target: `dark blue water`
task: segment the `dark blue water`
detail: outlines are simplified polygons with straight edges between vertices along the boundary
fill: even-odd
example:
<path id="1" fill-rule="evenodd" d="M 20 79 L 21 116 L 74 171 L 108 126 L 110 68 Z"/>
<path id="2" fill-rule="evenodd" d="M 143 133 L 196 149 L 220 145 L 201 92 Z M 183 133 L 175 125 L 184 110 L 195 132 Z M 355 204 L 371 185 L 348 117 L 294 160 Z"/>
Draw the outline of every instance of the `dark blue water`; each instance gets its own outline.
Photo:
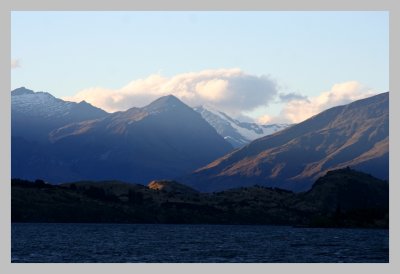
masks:
<path id="1" fill-rule="evenodd" d="M 147 262 L 233 262 L 237 263 L 254 262 L 270 263 L 281 262 L 388 262 L 389 250 L 389 230 L 347 229 L 297 228 L 281 226 L 241 226 L 219 225 L 164 225 L 122 224 L 12 224 L 12 262 Z"/>

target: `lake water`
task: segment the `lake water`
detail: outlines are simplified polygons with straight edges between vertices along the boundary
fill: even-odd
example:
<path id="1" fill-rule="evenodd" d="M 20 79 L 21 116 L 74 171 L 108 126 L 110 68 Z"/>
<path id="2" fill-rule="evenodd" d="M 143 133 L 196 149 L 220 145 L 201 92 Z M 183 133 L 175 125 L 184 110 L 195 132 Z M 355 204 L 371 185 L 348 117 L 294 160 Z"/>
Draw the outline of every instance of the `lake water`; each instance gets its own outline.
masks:
<path id="1" fill-rule="evenodd" d="M 214 225 L 104 224 L 12 224 L 12 262 L 63 262 L 67 263 L 82 262 L 147 262 L 151 263 L 166 262 L 170 263 L 185 262 L 201 263 L 226 262 L 242 263 L 253 262 L 265 263 L 312 262 L 388 262 L 389 252 L 389 230 L 359 229 L 295 228 L 282 226 Z"/>

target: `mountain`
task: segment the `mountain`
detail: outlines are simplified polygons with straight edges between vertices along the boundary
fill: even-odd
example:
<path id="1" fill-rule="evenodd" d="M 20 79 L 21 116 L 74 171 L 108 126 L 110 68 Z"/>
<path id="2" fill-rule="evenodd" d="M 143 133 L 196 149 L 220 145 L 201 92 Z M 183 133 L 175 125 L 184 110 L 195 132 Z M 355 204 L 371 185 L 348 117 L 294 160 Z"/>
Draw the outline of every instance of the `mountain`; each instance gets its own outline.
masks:
<path id="1" fill-rule="evenodd" d="M 312 117 L 300 123 L 271 135 L 258 139 L 240 149 L 234 151 L 197 170 L 189 176 L 180 179 L 181 181 L 202 191 L 212 191 L 256 184 L 268 186 L 275 186 L 296 191 L 308 190 L 317 177 L 323 176 L 329 170 L 342 168 L 349 166 L 358 170 L 365 171 L 379 178 L 388 179 L 389 169 L 389 93 L 387 92 L 351 103 L 347 105 L 334 107 Z"/>
<path id="2" fill-rule="evenodd" d="M 200 106 L 193 109 L 201 114 L 204 119 L 212 126 L 215 128 L 218 133 L 226 140 L 234 146 L 232 147 L 238 148 L 243 146 L 258 138 L 274 133 L 283 129 L 291 125 L 289 124 L 279 124 L 261 125 L 254 123 L 245 122 L 241 122 L 228 116 L 228 115 L 223 112 L 219 111 L 212 107 L 208 106 Z"/>
<path id="3" fill-rule="evenodd" d="M 62 182 L 76 180 L 121 180 L 140 183 L 144 184 L 154 179 L 169 179 L 186 174 L 231 151 L 233 147 L 227 142 L 195 111 L 173 96 L 164 96 L 142 108 L 132 108 L 128 110 L 109 114 L 102 118 L 72 123 L 51 131 L 49 138 L 51 143 L 47 146 L 33 147 L 23 143 L 15 151 L 25 148 L 25 155 L 20 151 L 16 155 L 12 172 L 13 177 L 19 177 L 29 179 L 41 178 L 54 182 Z"/>
<path id="4" fill-rule="evenodd" d="M 106 112 L 83 101 L 79 103 L 71 102 L 67 102 L 57 98 L 46 92 L 36 92 L 22 87 L 11 91 L 11 103 L 12 137 L 22 137 L 28 141 L 35 141 L 43 143 L 48 142 L 48 134 L 53 130 L 66 125 L 70 123 L 99 118 L 107 116 Z"/>

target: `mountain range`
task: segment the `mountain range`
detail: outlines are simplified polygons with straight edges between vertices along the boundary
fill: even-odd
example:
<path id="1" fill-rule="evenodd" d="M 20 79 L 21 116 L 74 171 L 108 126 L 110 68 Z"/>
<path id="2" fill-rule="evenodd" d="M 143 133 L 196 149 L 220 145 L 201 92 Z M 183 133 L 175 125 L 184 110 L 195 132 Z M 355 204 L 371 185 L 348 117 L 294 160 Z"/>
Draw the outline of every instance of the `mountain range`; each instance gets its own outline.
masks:
<path id="1" fill-rule="evenodd" d="M 39 178 L 56 183 L 80 180 L 118 180 L 146 184 L 151 180 L 176 179 L 200 191 L 216 191 L 243 186 L 258 185 L 301 191 L 309 189 L 314 181 L 331 170 L 350 166 L 355 169 L 365 171 L 381 179 L 388 179 L 389 162 L 388 109 L 389 93 L 384 93 L 348 104 L 329 109 L 296 125 L 281 124 L 265 125 L 241 122 L 213 108 L 206 106 L 191 108 L 172 95 L 162 97 L 142 108 L 134 107 L 126 111 L 108 113 L 85 102 L 76 103 L 63 101 L 45 92 L 34 92 L 23 87 L 11 92 L 12 112 L 12 178 L 35 179 Z"/>
<path id="2" fill-rule="evenodd" d="M 232 146 L 221 137 L 199 114 L 172 95 L 163 97 L 142 108 L 132 108 L 126 111 L 109 114 L 86 103 L 72 103 L 57 99 L 47 93 L 37 93 L 23 88 L 12 91 L 12 177 L 31 179 L 40 178 L 55 182 L 86 179 L 119 179 L 133 182 L 146 183 L 151 180 L 163 178 L 171 178 L 188 173 L 227 153 L 232 150 Z"/>
<path id="3" fill-rule="evenodd" d="M 243 147 L 228 154 L 197 170 L 189 176 L 180 180 L 201 191 L 216 191 L 224 189 L 257 184 L 265 186 L 278 186 L 282 188 L 300 191 L 309 189 L 315 180 L 330 170 L 342 168 L 349 166 L 358 170 L 364 171 L 383 179 L 388 179 L 389 175 L 389 93 L 387 92 L 351 103 L 347 105 L 334 107 L 312 117 L 298 124 L 292 126 L 274 134 L 260 138 Z"/>
<path id="4" fill-rule="evenodd" d="M 162 97 L 142 108 L 132 108 L 126 111 L 113 113 L 104 118 L 69 124 L 50 133 L 50 139 L 57 154 L 61 155 L 64 163 L 76 171 L 77 178 L 94 179 L 116 179 L 146 183 L 151 180 L 163 178 L 171 178 L 191 171 L 195 168 L 206 164 L 214 159 L 227 153 L 232 150 L 232 146 L 220 136 L 216 132 L 201 116 L 175 97 L 171 95 Z"/>

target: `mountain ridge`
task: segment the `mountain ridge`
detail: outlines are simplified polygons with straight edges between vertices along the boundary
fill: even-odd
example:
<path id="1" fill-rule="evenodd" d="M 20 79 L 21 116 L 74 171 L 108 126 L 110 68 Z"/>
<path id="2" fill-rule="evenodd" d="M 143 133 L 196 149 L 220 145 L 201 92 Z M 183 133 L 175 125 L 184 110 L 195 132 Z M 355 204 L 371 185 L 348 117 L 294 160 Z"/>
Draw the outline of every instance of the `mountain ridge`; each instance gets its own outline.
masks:
<path id="1" fill-rule="evenodd" d="M 119 179 L 119 172 L 129 170 L 132 164 L 143 167 L 139 171 L 148 174 L 153 173 L 160 177 L 121 177 L 120 179 L 143 182 L 163 178 L 170 179 L 181 179 L 186 183 L 201 190 L 214 190 L 258 184 L 301 191 L 310 187 L 310 182 L 330 170 L 350 166 L 366 171 L 386 180 L 388 176 L 388 107 L 389 93 L 384 93 L 351 103 L 347 105 L 334 107 L 312 117 L 303 122 L 255 140 L 239 149 L 234 150 L 213 125 L 203 117 L 199 111 L 191 108 L 172 95 L 162 96 L 143 108 L 134 107 L 127 110 L 109 114 L 83 101 L 79 103 L 66 102 L 45 92 L 36 92 L 22 87 L 11 92 L 12 96 L 12 168 L 14 175 L 22 174 L 28 169 L 29 179 L 40 177 L 61 181 L 76 179 Z M 41 111 L 49 111 L 53 109 L 62 114 L 68 114 L 69 119 L 59 119 L 57 114 L 44 119 Z M 255 130 L 262 130 L 261 126 L 237 121 L 219 111 L 222 117 Z M 87 174 L 81 178 L 78 171 L 83 167 L 93 173 L 99 172 L 99 176 L 92 177 Z M 15 108 L 19 102 L 31 104 L 31 108 L 23 107 Z M 74 120 L 80 114 L 80 107 L 87 116 Z M 113 171 L 107 174 L 111 167 L 105 163 L 110 163 Z M 20 115 L 19 110 L 25 111 L 26 115 Z M 29 101 L 32 96 L 36 96 L 35 100 Z M 82 156 L 83 151 L 90 156 Z M 131 155 L 143 155 L 138 158 Z M 46 107 L 48 103 L 53 107 Z"/>
<path id="2" fill-rule="evenodd" d="M 45 134 L 49 141 L 46 147 L 13 137 L 13 176 L 31 179 L 42 177 L 47 180 L 58 182 L 64 182 L 70 180 L 90 180 L 117 179 L 145 183 L 149 181 L 164 178 L 169 179 L 186 174 L 214 159 L 219 157 L 232 150 L 232 146 L 221 137 L 198 113 L 175 97 L 170 95 L 162 97 L 141 108 L 134 107 L 127 110 L 108 114 L 100 118 L 68 123 Z"/>
<path id="3" fill-rule="evenodd" d="M 77 122 L 100 118 L 106 116 L 107 112 L 88 103 L 83 101 L 78 103 L 65 101 L 54 96 L 47 92 L 36 92 L 22 87 L 11 91 L 11 110 L 12 136 L 17 137 L 22 137 L 30 141 L 34 141 L 44 143 L 48 142 L 48 134 L 53 130 L 67 124 Z"/>
<path id="4" fill-rule="evenodd" d="M 269 186 L 277 186 L 294 190 L 303 190 L 310 187 L 310 182 L 330 169 L 339 168 L 349 165 L 365 170 L 370 170 L 376 175 L 384 179 L 388 178 L 388 107 L 389 93 L 382 93 L 347 105 L 334 107 L 312 117 L 301 123 L 297 124 L 271 135 L 260 138 L 247 145 L 224 156 L 195 171 L 192 175 L 181 179 L 190 185 L 202 190 L 207 189 L 211 191 L 219 190 L 224 187 L 236 187 L 241 185 L 262 184 Z"/>

